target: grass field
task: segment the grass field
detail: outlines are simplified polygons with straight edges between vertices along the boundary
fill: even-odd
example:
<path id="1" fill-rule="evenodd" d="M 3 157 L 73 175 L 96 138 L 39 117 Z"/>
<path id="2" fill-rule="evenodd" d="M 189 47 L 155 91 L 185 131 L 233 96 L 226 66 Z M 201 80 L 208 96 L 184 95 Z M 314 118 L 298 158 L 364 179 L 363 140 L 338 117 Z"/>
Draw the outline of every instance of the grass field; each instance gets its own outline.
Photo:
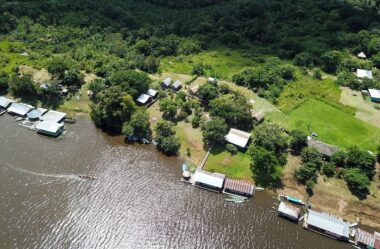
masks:
<path id="1" fill-rule="evenodd" d="M 206 71 L 208 76 L 214 76 L 220 79 L 224 79 L 231 80 L 233 75 L 241 71 L 245 67 L 252 66 L 262 61 L 263 57 L 248 51 L 238 50 L 236 49 L 234 50 L 222 47 L 220 48 L 211 49 L 194 55 L 175 57 L 167 57 L 162 59 L 161 63 L 161 67 L 163 72 L 172 72 L 186 74 L 191 74 L 192 68 L 194 64 L 199 63 L 204 63 L 211 66 L 211 69 Z"/>
<path id="2" fill-rule="evenodd" d="M 252 182 L 252 173 L 250 167 L 251 160 L 249 154 L 240 152 L 233 156 L 222 148 L 220 147 L 215 147 L 209 157 L 204 169 L 213 172 L 217 172 L 225 174 L 230 177 L 236 179 L 243 179 Z"/>
<path id="3" fill-rule="evenodd" d="M 353 145 L 357 145 L 364 149 L 370 150 L 374 151 L 380 144 L 380 129 L 354 117 L 354 116 L 318 100 L 313 99 L 309 99 L 296 109 L 290 113 L 290 118 L 289 123 L 290 127 L 301 129 L 308 133 L 315 132 L 317 133 L 319 139 L 325 142 L 336 145 L 342 148 L 346 148 Z"/>
<path id="4" fill-rule="evenodd" d="M 18 53 L 9 52 L 9 47 L 12 46 L 17 47 L 24 48 L 23 44 L 21 43 L 12 42 L 3 40 L 1 41 L 0 42 L 0 56 L 5 56 L 9 58 L 9 63 L 4 67 L 0 68 L 0 70 L 10 73 L 14 67 L 21 65 L 30 64 L 28 56 L 23 56 Z"/>

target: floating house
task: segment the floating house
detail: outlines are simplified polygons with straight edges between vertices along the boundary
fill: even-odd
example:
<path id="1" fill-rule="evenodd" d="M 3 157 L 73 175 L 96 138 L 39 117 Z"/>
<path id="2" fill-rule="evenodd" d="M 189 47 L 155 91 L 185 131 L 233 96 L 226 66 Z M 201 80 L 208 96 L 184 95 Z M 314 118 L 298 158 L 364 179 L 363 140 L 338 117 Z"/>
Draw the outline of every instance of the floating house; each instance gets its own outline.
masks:
<path id="1" fill-rule="evenodd" d="M 151 96 L 146 94 L 141 94 L 137 100 L 136 101 L 140 104 L 144 105 L 150 102 L 151 100 Z"/>
<path id="2" fill-rule="evenodd" d="M 332 155 L 339 151 L 340 150 L 336 147 L 332 145 L 324 143 L 320 141 L 310 137 L 308 137 L 308 147 L 312 147 L 314 148 L 327 159 L 331 158 Z"/>
<path id="3" fill-rule="evenodd" d="M 177 80 L 171 87 L 174 91 L 178 91 L 179 90 L 182 88 L 182 85 L 181 81 Z"/>
<path id="4" fill-rule="evenodd" d="M 35 109 L 31 110 L 31 111 L 27 113 L 27 118 L 28 116 L 29 121 L 37 121 L 41 118 L 42 114 L 38 109 Z"/>
<path id="5" fill-rule="evenodd" d="M 251 135 L 250 133 L 242 131 L 237 129 L 231 128 L 228 134 L 228 135 L 225 136 L 225 140 L 228 142 L 238 146 L 242 148 L 245 148 L 247 145 L 250 139 Z"/>
<path id="6" fill-rule="evenodd" d="M 148 95 L 152 97 L 153 98 L 157 97 L 158 93 L 158 91 L 153 89 L 148 89 L 147 94 Z"/>
<path id="7" fill-rule="evenodd" d="M 291 220 L 294 221 L 298 222 L 298 221 L 300 217 L 300 208 L 298 208 L 284 202 L 281 202 L 278 208 L 278 212 L 279 216 L 281 216 Z"/>
<path id="8" fill-rule="evenodd" d="M 0 110 L 3 109 L 7 109 L 14 101 L 8 98 L 1 96 L 0 97 Z"/>
<path id="9" fill-rule="evenodd" d="M 15 102 L 10 105 L 10 106 L 7 110 L 10 114 L 23 117 L 26 117 L 26 114 L 31 110 L 35 108 L 32 106 L 20 103 L 15 103 Z"/>
<path id="10" fill-rule="evenodd" d="M 213 191 L 217 192 L 221 192 L 222 191 L 225 178 L 224 174 L 217 173 L 213 173 L 202 170 L 198 170 L 193 174 L 193 178 L 194 186 L 195 186 L 207 189 Z"/>
<path id="11" fill-rule="evenodd" d="M 53 122 L 47 121 L 42 121 L 37 124 L 36 129 L 39 134 L 42 134 L 50 136 L 57 137 L 62 134 L 62 133 L 64 130 L 64 124 L 60 123 Z"/>
<path id="12" fill-rule="evenodd" d="M 357 69 L 357 77 L 360 78 L 368 78 L 373 79 L 372 71 L 361 69 Z"/>
<path id="13" fill-rule="evenodd" d="M 376 249 L 380 249 L 380 233 L 374 232 L 375 233 L 370 233 L 366 231 L 361 229 L 357 229 L 355 235 L 355 245 L 359 247 L 359 248 L 363 248 L 368 249 L 366 248 Z"/>
<path id="14" fill-rule="evenodd" d="M 66 113 L 50 110 L 51 111 L 47 111 L 44 115 L 41 116 L 40 120 L 45 121 L 47 121 L 53 123 L 58 123 L 64 120 L 67 114 Z"/>
<path id="15" fill-rule="evenodd" d="M 253 185 L 243 181 L 226 178 L 224 184 L 224 188 L 223 192 L 242 196 L 247 197 L 252 197 L 254 192 L 254 187 Z"/>
<path id="16" fill-rule="evenodd" d="M 324 235 L 335 239 L 344 241 L 349 242 L 349 223 L 345 222 L 341 219 L 331 215 L 313 210 L 310 209 L 308 213 L 305 215 L 304 224 L 304 228 Z"/>
<path id="17" fill-rule="evenodd" d="M 172 79 L 169 77 L 166 78 L 162 81 L 161 86 L 164 88 L 168 88 L 170 87 L 172 83 Z"/>
<path id="18" fill-rule="evenodd" d="M 357 57 L 362 59 L 366 59 L 367 58 L 364 52 L 361 52 L 357 54 Z"/>
<path id="19" fill-rule="evenodd" d="M 368 89 L 369 94 L 371 98 L 371 101 L 376 102 L 380 102 L 380 90 L 376 89 Z"/>

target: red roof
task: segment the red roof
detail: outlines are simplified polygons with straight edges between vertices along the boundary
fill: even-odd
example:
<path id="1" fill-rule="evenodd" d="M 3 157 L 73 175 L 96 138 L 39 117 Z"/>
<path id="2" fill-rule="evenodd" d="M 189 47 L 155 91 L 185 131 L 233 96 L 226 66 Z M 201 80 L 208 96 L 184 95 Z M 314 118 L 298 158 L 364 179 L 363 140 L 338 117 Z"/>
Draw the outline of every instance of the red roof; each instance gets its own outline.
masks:
<path id="1" fill-rule="evenodd" d="M 243 181 L 226 178 L 224 188 L 230 190 L 235 191 L 241 193 L 252 195 L 253 194 L 253 190 L 254 188 L 252 184 L 248 183 Z"/>

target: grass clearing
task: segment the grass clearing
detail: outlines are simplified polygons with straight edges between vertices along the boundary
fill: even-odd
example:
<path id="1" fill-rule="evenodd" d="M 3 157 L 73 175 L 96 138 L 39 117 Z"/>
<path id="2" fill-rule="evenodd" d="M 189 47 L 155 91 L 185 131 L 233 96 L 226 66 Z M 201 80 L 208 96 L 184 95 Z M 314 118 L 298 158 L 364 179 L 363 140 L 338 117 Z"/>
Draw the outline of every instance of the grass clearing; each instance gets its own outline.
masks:
<path id="1" fill-rule="evenodd" d="M 173 57 L 173 56 L 163 58 L 161 61 L 161 65 L 162 71 L 167 72 L 172 72 L 190 75 L 192 70 L 193 65 L 197 63 L 204 63 L 211 66 L 211 69 L 206 71 L 207 75 L 214 76 L 223 79 L 232 80 L 232 76 L 237 73 L 241 71 L 244 67 L 253 66 L 260 62 L 264 57 L 253 53 L 249 51 L 240 50 L 236 49 L 232 49 L 221 47 L 216 48 L 212 49 L 194 55 Z"/>
<path id="2" fill-rule="evenodd" d="M 356 109 L 355 117 L 375 126 L 380 127 L 380 110 L 376 109 L 375 106 L 380 106 L 380 105 L 372 102 L 368 96 L 362 96 L 361 92 L 352 90 L 347 87 L 342 87 L 340 98 L 340 103 L 345 105 L 350 106 Z"/>
<path id="3" fill-rule="evenodd" d="M 353 145 L 357 145 L 364 149 L 374 151 L 380 144 L 380 129 L 356 118 L 352 115 L 318 100 L 313 99 L 309 99 L 296 109 L 290 113 L 289 126 L 295 129 L 301 129 L 308 133 L 315 132 L 318 134 L 318 138 L 323 141 L 338 146 L 342 148 L 346 148 Z"/>
<path id="4" fill-rule="evenodd" d="M 64 112 L 66 112 L 69 116 L 73 116 L 80 113 L 80 114 L 84 114 L 89 115 L 91 111 L 90 106 L 91 101 L 87 95 L 88 86 L 88 82 L 87 84 L 82 85 L 80 92 L 73 96 L 67 101 L 66 101 L 61 105 L 59 106 L 58 110 Z"/>
<path id="5" fill-rule="evenodd" d="M 0 55 L 7 57 L 9 59 L 9 63 L 7 63 L 4 67 L 0 68 L 0 70 L 4 71 L 8 73 L 11 73 L 13 68 L 18 66 L 27 64 L 31 64 L 30 59 L 29 61 L 29 56 L 24 56 L 19 53 L 15 52 L 10 52 L 9 49 L 11 47 L 15 47 L 20 48 L 20 51 L 24 49 L 24 45 L 21 43 L 17 42 L 13 42 L 5 40 L 1 40 L 3 41 L 0 41 Z"/>
<path id="6" fill-rule="evenodd" d="M 251 160 L 250 156 L 246 153 L 239 152 L 233 156 L 222 147 L 215 147 L 212 152 L 208 159 L 204 168 L 205 170 L 213 172 L 217 172 L 225 174 L 229 177 L 236 179 L 241 179 L 246 180 L 251 182 L 253 181 L 252 177 L 252 173 L 250 167 Z"/>

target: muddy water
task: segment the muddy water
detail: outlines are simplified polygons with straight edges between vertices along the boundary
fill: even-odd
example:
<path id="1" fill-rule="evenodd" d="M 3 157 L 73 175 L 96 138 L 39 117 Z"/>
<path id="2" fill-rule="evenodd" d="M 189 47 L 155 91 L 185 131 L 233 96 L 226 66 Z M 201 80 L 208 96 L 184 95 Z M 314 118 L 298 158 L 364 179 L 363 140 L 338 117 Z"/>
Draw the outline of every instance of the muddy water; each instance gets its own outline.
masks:
<path id="1" fill-rule="evenodd" d="M 192 187 L 180 182 L 180 159 L 164 157 L 150 146 L 134 146 L 124 145 L 121 138 L 108 136 L 94 128 L 90 120 L 80 119 L 74 126 L 67 126 L 69 133 L 65 138 L 58 140 L 40 136 L 35 133 L 19 126 L 8 116 L 0 116 L 0 248 L 180 248 L 308 248 L 312 249 L 351 248 L 348 244 L 341 243 L 304 230 L 300 226 L 279 218 L 271 210 L 273 200 L 268 193 L 257 193 L 252 201 L 242 205 L 237 205 L 225 202 L 222 196 Z M 97 176 L 96 182 L 78 179 L 78 174 Z"/>

